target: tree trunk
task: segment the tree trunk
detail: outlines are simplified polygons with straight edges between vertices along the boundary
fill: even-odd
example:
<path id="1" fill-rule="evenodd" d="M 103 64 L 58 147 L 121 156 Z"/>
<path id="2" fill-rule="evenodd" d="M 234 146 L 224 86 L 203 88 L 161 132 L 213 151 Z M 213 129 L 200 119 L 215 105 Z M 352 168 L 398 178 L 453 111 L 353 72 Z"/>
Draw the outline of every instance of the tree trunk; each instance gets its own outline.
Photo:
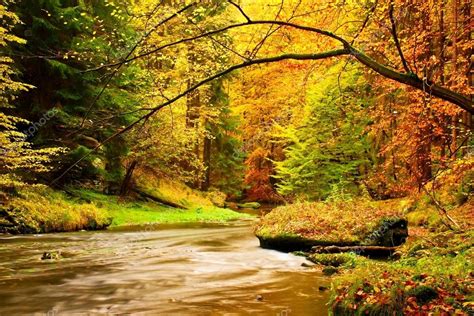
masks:
<path id="1" fill-rule="evenodd" d="M 127 195 L 129 190 L 131 181 L 133 174 L 134 171 L 138 163 L 138 161 L 134 159 L 127 169 L 127 171 L 123 181 L 121 185 L 120 192 L 120 196 L 123 197 Z"/>
<path id="2" fill-rule="evenodd" d="M 471 16 L 472 4 L 471 0 L 465 0 L 463 9 L 464 17 L 464 24 L 468 29 L 465 35 L 467 41 L 472 43 L 472 23 Z M 474 71 L 473 62 L 474 64 L 473 55 L 473 50 L 472 45 L 466 50 L 466 58 L 468 63 L 467 68 L 467 77 L 468 87 L 473 88 L 473 75 Z M 469 145 L 472 129 L 472 120 L 473 114 L 466 111 L 464 113 L 464 119 L 465 135 L 466 139 L 465 143 Z M 463 155 L 468 155 L 468 146 L 463 147 Z M 469 95 L 472 102 L 474 100 L 474 96 L 473 94 Z"/>
<path id="3" fill-rule="evenodd" d="M 189 130 L 193 130 L 197 131 L 199 127 L 200 109 L 201 106 L 200 93 L 198 89 L 189 92 L 187 96 L 186 109 L 186 126 Z M 196 61 L 196 57 L 195 46 L 192 44 L 188 45 L 187 61 L 189 66 L 192 66 Z M 195 139 L 194 152 L 196 158 L 200 158 L 200 148 L 199 139 Z M 196 178 L 186 184 L 190 186 L 190 187 L 195 188 L 199 188 L 201 184 L 198 178 Z M 196 84 L 192 78 L 188 78 L 187 84 L 188 90 Z M 190 164 L 187 169 L 192 172 L 197 173 L 197 170 L 193 169 L 193 168 Z"/>
<path id="4" fill-rule="evenodd" d="M 205 172 L 205 176 L 201 185 L 201 190 L 206 191 L 209 189 L 210 185 L 211 163 L 210 165 L 211 155 L 211 151 L 212 139 L 206 136 L 204 139 L 203 147 L 203 162 L 206 169 Z"/>
<path id="5" fill-rule="evenodd" d="M 171 207 L 176 208 L 182 209 L 186 209 L 186 207 L 182 205 L 169 201 L 167 201 L 163 199 L 153 195 L 147 193 L 137 189 L 132 190 L 142 197 L 148 200 Z"/>
<path id="6" fill-rule="evenodd" d="M 320 254 L 328 253 L 332 254 L 339 253 L 352 252 L 356 253 L 360 255 L 375 257 L 386 257 L 392 255 L 396 251 L 398 247 L 373 246 L 316 246 L 312 248 L 312 252 Z"/>

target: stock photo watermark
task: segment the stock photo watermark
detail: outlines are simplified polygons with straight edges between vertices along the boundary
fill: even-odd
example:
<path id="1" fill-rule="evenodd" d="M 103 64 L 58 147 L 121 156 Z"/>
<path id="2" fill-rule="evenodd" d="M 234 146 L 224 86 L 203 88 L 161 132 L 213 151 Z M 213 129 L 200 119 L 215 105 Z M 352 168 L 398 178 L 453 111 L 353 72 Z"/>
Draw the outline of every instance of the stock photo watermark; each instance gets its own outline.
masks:
<path id="1" fill-rule="evenodd" d="M 55 108 L 53 108 L 42 115 L 40 119 L 35 122 L 30 123 L 29 127 L 26 129 L 21 131 L 21 132 L 24 136 L 22 137 L 20 141 L 25 141 L 29 138 L 33 137 L 39 130 L 42 127 L 50 120 L 55 117 L 58 113 L 59 111 Z M 12 149 L 4 148 L 0 148 L 0 154 L 5 155 L 10 152 L 12 151 Z"/>

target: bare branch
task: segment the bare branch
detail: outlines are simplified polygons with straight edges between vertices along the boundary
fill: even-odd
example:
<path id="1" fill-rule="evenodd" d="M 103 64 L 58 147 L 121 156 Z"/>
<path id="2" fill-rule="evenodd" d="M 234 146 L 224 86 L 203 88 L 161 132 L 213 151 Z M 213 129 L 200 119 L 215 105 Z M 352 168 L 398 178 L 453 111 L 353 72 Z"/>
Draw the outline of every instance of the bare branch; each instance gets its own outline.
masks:
<path id="1" fill-rule="evenodd" d="M 374 12 L 377 6 L 378 2 L 376 0 L 370 11 L 366 16 L 366 17 L 359 30 L 353 38 L 351 42 L 351 46 L 352 45 L 354 44 L 356 40 L 360 35 L 368 24 L 369 21 L 371 16 Z"/>
<path id="2" fill-rule="evenodd" d="M 118 62 L 100 66 L 99 67 L 87 70 L 88 72 L 92 71 L 96 71 L 101 69 L 110 67 L 114 67 L 120 64 L 124 64 L 129 63 L 133 61 L 153 54 L 163 50 L 170 47 L 189 42 L 206 37 L 208 37 L 220 33 L 222 33 L 231 29 L 248 26 L 256 25 L 265 24 L 285 26 L 290 27 L 301 30 L 313 32 L 322 35 L 327 36 L 336 40 L 345 45 L 349 44 L 346 40 L 328 31 L 323 30 L 316 28 L 308 26 L 299 25 L 294 23 L 282 21 L 262 20 L 258 20 L 254 21 L 234 24 L 226 26 L 222 28 L 211 31 L 194 36 L 178 40 L 158 47 L 143 53 Z"/>
<path id="3" fill-rule="evenodd" d="M 190 8 L 196 5 L 198 2 L 193 2 L 166 18 L 162 20 L 158 23 L 146 33 L 142 36 L 123 59 L 124 61 L 130 58 L 130 57 L 138 47 L 145 40 L 158 28 L 162 25 L 173 19 Z M 123 62 L 117 64 L 113 72 L 111 73 L 101 89 L 101 90 L 96 96 L 88 108 L 84 116 L 80 125 L 79 129 L 83 127 L 86 120 L 92 109 L 97 102 L 103 94 L 105 90 L 108 86 L 114 77 L 123 65 Z"/>
<path id="4" fill-rule="evenodd" d="M 422 91 L 426 90 L 426 84 L 413 73 L 405 74 L 384 66 L 362 52 L 350 46 L 349 45 L 350 54 L 356 58 L 361 63 L 385 77 L 410 86 Z M 430 91 L 427 92 L 439 98 L 457 105 L 468 112 L 474 115 L 473 101 L 463 95 L 443 87 L 433 84 L 430 85 Z"/>
<path id="5" fill-rule="evenodd" d="M 391 24 L 391 33 L 393 38 L 403 66 L 403 67 L 407 73 L 412 73 L 412 72 L 405 58 L 402 50 L 400 44 L 397 34 L 395 20 L 393 14 L 394 9 L 394 5 L 393 0 L 391 0 L 389 6 L 389 16 Z"/>
<path id="6" fill-rule="evenodd" d="M 272 24 L 289 27 L 314 33 L 329 37 L 341 43 L 349 52 L 349 54 L 354 56 L 361 63 L 385 77 L 410 86 L 422 91 L 426 91 L 426 86 L 421 79 L 411 72 L 407 73 L 401 73 L 382 64 L 355 48 L 347 41 L 343 38 L 331 32 L 310 26 L 301 25 L 289 22 L 281 21 L 255 20 L 254 21 L 230 25 L 217 30 L 212 31 L 188 38 L 182 39 L 172 43 L 167 44 L 137 56 L 132 57 L 127 60 L 112 65 L 112 66 L 132 61 L 157 52 L 165 48 L 170 47 L 229 30 L 234 28 L 262 24 Z M 430 89 L 429 93 L 444 100 L 457 105 L 472 114 L 474 114 L 473 100 L 461 94 L 430 82 Z"/>
<path id="7" fill-rule="evenodd" d="M 105 144 L 116 137 L 129 131 L 142 121 L 146 121 L 153 115 L 161 109 L 174 103 L 200 87 L 214 80 L 239 69 L 247 67 L 252 65 L 269 63 L 282 61 L 285 60 L 313 60 L 326 59 L 332 57 L 341 56 L 349 54 L 349 50 L 345 49 L 336 50 L 315 54 L 286 54 L 278 56 L 258 59 L 250 60 L 241 63 L 228 68 L 220 72 L 197 83 L 181 93 L 161 104 L 151 109 L 150 112 L 144 115 L 132 123 L 107 138 L 95 147 L 88 153 L 75 162 L 51 182 L 51 186 L 55 184 L 77 165 Z"/>
<path id="8" fill-rule="evenodd" d="M 249 17 L 240 6 L 241 5 L 236 4 L 234 1 L 230 0 L 228 0 L 229 3 L 238 9 L 240 13 L 244 16 L 247 21 L 247 22 L 251 22 L 251 19 Z"/>

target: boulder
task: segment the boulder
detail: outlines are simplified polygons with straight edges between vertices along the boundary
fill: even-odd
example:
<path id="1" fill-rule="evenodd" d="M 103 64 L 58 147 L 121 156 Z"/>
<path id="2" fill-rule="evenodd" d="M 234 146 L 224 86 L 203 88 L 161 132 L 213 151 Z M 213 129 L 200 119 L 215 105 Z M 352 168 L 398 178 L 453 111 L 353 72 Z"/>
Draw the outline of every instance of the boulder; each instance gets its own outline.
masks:
<path id="1" fill-rule="evenodd" d="M 261 207 L 261 204 L 257 202 L 249 202 L 245 203 L 240 203 L 236 205 L 240 208 L 254 209 L 257 209 Z"/>

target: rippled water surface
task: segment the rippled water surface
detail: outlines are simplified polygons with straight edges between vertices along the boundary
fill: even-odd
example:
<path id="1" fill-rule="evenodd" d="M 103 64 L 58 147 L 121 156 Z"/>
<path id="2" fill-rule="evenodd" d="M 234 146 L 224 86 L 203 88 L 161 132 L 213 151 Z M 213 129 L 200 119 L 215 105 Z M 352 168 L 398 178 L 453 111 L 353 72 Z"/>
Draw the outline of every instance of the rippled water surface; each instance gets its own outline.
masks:
<path id="1" fill-rule="evenodd" d="M 321 285 L 327 286 L 329 281 L 316 272 L 302 266 L 306 259 L 283 253 L 259 248 L 258 241 L 253 235 L 251 222 L 235 222 L 230 224 L 165 226 L 96 232 L 86 232 L 25 236 L 0 236 L 0 315 L 36 314 L 40 315 L 101 314 L 187 315 L 326 315 L 327 294 L 318 290 Z M 61 251 L 62 260 L 41 260 L 42 254 L 48 251 Z"/>

